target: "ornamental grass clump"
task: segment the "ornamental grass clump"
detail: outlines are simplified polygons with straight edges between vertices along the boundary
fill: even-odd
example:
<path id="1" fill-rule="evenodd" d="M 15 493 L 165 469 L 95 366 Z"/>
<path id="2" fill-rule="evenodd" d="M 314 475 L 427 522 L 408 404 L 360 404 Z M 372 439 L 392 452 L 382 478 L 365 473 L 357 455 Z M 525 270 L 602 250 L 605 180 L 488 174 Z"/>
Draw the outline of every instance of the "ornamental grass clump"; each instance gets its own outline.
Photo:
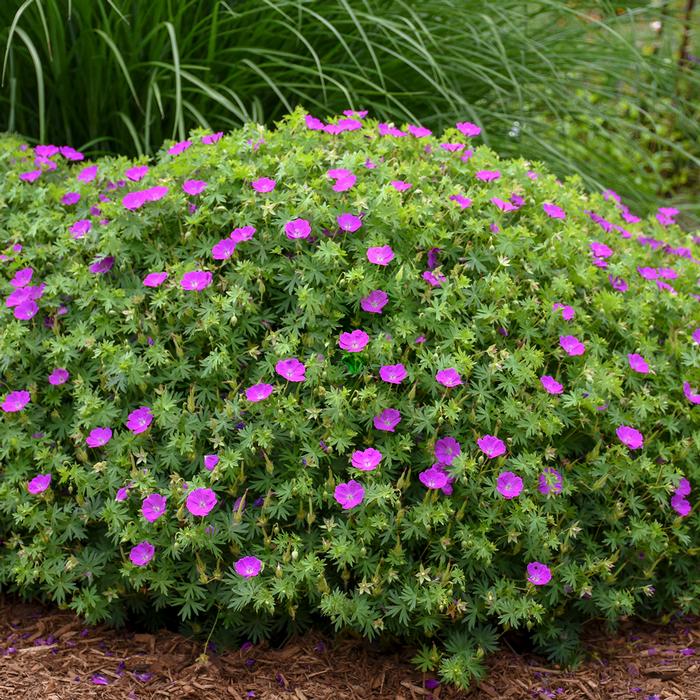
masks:
<path id="1" fill-rule="evenodd" d="M 133 611 L 168 609 L 203 630 L 214 624 L 251 641 L 323 620 L 369 637 L 400 638 L 418 646 L 417 665 L 461 686 L 483 673 L 483 660 L 504 630 L 530 630 L 536 644 L 559 661 L 573 658 L 582 621 L 672 611 L 700 612 L 699 524 L 695 496 L 700 478 L 700 335 L 697 240 L 681 232 L 670 210 L 640 221 L 612 191 L 588 195 L 575 178 L 562 184 L 537 163 L 500 160 L 479 142 L 479 126 L 461 122 L 437 138 L 418 124 L 379 124 L 360 113 L 324 120 L 297 110 L 272 131 L 253 124 L 229 135 L 194 132 L 187 141 L 165 146 L 154 163 L 110 157 L 88 165 L 76 151 L 45 145 L 31 149 L 8 137 L 2 144 L 0 202 L 2 304 L 0 331 L 0 587 L 67 605 L 91 621 L 122 622 Z"/>

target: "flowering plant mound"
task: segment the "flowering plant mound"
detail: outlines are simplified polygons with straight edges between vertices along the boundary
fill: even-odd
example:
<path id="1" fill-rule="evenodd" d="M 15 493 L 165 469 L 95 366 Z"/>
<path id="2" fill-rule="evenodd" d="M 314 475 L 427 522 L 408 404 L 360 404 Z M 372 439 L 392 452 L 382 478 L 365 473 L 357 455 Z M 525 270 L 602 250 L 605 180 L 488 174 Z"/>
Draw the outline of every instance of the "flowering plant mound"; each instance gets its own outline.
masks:
<path id="1" fill-rule="evenodd" d="M 77 151 L 5 140 L 0 151 L 0 226 L 4 301 L 0 329 L 0 586 L 67 604 L 90 620 L 121 621 L 133 608 L 174 606 L 184 621 L 220 624 L 251 640 L 263 637 L 276 626 L 302 624 L 314 613 L 367 636 L 398 635 L 421 646 L 415 663 L 463 686 L 482 671 L 482 660 L 504 629 L 525 628 L 556 659 L 574 654 L 578 624 L 587 619 L 666 610 L 700 611 L 699 524 L 695 496 L 700 488 L 700 338 L 697 240 L 679 231 L 669 210 L 641 221 L 611 192 L 586 194 L 575 179 L 563 184 L 537 164 L 501 160 L 479 142 L 479 126 L 462 121 L 437 138 L 419 125 L 378 124 L 359 112 L 324 121 L 297 110 L 271 132 L 252 124 L 230 135 L 193 133 L 188 140 L 164 147 L 154 164 L 109 158 L 87 165 Z"/>

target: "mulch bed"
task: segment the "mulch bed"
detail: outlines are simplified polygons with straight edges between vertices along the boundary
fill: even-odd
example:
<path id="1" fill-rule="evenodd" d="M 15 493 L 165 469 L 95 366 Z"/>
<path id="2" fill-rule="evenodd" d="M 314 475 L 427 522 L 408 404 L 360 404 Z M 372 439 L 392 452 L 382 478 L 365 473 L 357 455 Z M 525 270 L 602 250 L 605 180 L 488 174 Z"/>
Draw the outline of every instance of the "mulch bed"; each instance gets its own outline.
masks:
<path id="1" fill-rule="evenodd" d="M 0 697 L 13 699 L 74 700 L 97 697 L 106 700 L 144 700 L 164 698 L 202 700 L 249 700 L 364 700 L 371 697 L 395 700 L 489 700 L 493 699 L 600 700 L 700 700 L 700 620 L 678 619 L 666 625 L 626 622 L 615 637 L 589 632 L 586 637 L 587 662 L 574 671 L 562 669 L 530 654 L 519 655 L 507 648 L 489 657 L 489 678 L 468 692 L 433 684 L 434 678 L 420 673 L 410 666 L 411 650 L 398 649 L 392 654 L 383 653 L 360 641 L 345 639 L 333 640 L 314 633 L 293 640 L 279 650 L 260 645 L 242 649 L 204 653 L 203 644 L 165 630 L 154 635 L 113 630 L 103 626 L 86 628 L 74 614 L 0 599 Z"/>

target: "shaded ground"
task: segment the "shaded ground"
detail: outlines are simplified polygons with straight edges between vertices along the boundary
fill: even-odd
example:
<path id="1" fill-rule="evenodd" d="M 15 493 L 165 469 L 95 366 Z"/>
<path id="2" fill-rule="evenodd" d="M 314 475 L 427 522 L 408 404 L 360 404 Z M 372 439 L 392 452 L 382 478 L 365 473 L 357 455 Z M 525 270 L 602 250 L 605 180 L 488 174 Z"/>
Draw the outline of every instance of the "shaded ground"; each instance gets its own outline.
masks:
<path id="1" fill-rule="evenodd" d="M 412 651 L 399 649 L 392 655 L 383 654 L 364 643 L 352 640 L 333 641 L 316 634 L 306 635 L 275 651 L 263 645 L 203 656 L 203 645 L 166 630 L 155 635 L 119 632 L 102 627 L 86 628 L 73 614 L 0 599 L 0 698 L 70 700 L 99 697 L 105 700 L 147 700 L 161 698 L 208 700 L 227 698 L 235 700 L 364 700 L 369 697 L 396 700 L 489 700 L 493 698 L 548 700 L 700 700 L 700 620 L 678 620 L 667 625 L 625 623 L 619 636 L 586 635 L 587 662 L 574 672 L 564 671 L 533 655 L 518 655 L 507 648 L 489 658 L 489 678 L 467 693 L 433 684 L 430 677 L 415 671 L 408 662 Z"/>

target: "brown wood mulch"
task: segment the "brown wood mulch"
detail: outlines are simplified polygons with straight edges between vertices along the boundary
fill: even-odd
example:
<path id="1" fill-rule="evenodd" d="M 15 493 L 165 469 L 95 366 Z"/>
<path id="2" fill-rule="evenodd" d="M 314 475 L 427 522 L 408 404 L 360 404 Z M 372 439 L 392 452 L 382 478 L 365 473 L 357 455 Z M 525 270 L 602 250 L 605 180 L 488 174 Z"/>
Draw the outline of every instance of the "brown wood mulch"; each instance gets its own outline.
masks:
<path id="1" fill-rule="evenodd" d="M 575 671 L 562 669 L 530 654 L 519 655 L 507 648 L 488 658 L 489 677 L 467 692 L 437 684 L 435 677 L 418 672 L 408 664 L 412 651 L 398 648 L 391 654 L 381 653 L 362 641 L 345 639 L 333 640 L 314 633 L 291 641 L 281 649 L 247 645 L 237 650 L 204 651 L 203 644 L 165 630 L 154 635 L 113 630 L 103 626 L 88 628 L 72 613 L 0 599 L 0 699 L 81 700 L 88 697 L 109 700 L 191 699 L 196 700 L 364 700 L 371 697 L 393 700 L 494 700 L 700 700 L 700 619 L 677 619 L 665 625 L 626 621 L 616 637 L 590 632 L 586 635 L 586 662 Z"/>

